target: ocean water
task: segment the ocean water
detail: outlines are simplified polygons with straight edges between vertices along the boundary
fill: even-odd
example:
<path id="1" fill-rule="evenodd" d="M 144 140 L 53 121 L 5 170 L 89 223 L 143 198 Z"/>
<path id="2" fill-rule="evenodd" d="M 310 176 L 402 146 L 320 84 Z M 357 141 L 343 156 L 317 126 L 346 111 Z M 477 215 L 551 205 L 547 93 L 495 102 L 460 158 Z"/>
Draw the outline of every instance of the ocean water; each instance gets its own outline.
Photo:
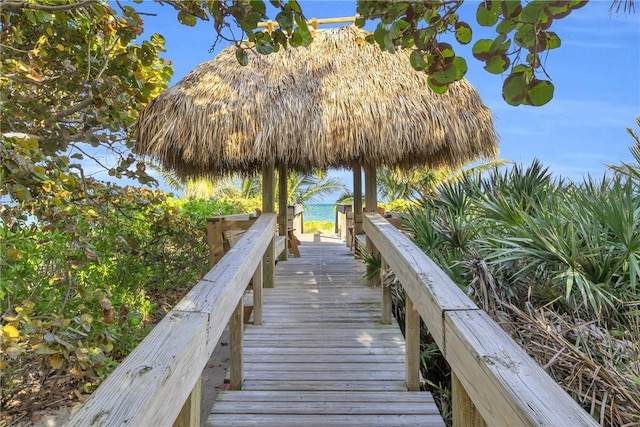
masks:
<path id="1" fill-rule="evenodd" d="M 311 204 L 306 206 L 304 213 L 304 221 L 325 221 L 329 222 L 334 223 L 335 219 L 335 212 L 333 204 Z"/>

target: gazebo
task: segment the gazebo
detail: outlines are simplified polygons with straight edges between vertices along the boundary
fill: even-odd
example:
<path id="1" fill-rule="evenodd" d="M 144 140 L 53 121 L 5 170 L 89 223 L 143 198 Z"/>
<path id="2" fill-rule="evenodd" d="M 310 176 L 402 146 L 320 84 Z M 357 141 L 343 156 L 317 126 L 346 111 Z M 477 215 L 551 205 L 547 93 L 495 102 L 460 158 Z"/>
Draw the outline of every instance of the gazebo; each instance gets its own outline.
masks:
<path id="1" fill-rule="evenodd" d="M 362 231 L 362 168 L 365 176 L 366 211 L 376 211 L 376 168 L 398 166 L 404 168 L 420 165 L 435 167 L 459 167 L 468 162 L 497 155 L 497 138 L 490 111 L 482 102 L 476 90 L 465 80 L 453 83 L 443 95 L 429 90 L 426 73 L 412 70 L 407 49 L 392 55 L 365 41 L 367 32 L 354 26 L 315 31 L 314 40 L 308 48 L 284 49 L 269 55 L 261 55 L 248 47 L 249 65 L 241 66 L 236 59 L 234 47 L 226 48 L 215 58 L 198 66 L 179 82 L 152 101 L 140 115 L 137 130 L 137 152 L 154 158 L 181 177 L 196 176 L 218 177 L 234 173 L 251 174 L 263 172 L 263 212 L 274 212 L 274 170 L 278 170 L 280 183 L 279 218 L 280 233 L 286 235 L 286 186 L 288 170 L 307 172 L 317 168 L 351 168 L 353 172 L 355 232 Z"/>

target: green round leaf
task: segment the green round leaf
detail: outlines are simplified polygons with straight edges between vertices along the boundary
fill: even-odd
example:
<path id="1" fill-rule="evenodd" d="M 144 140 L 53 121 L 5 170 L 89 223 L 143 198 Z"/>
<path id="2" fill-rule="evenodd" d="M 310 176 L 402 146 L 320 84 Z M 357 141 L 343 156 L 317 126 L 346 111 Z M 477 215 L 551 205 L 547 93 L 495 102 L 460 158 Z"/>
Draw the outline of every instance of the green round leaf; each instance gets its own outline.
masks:
<path id="1" fill-rule="evenodd" d="M 451 45 L 447 43 L 442 42 L 437 44 L 437 47 L 440 52 L 440 55 L 444 58 L 451 58 L 455 57 L 455 53 Z"/>
<path id="2" fill-rule="evenodd" d="M 509 48 L 511 44 L 511 40 L 507 36 L 506 34 L 499 34 L 492 43 L 490 50 L 491 53 L 505 53 Z"/>
<path id="3" fill-rule="evenodd" d="M 544 80 L 539 80 L 535 79 L 531 81 L 528 90 L 526 100 L 529 105 L 536 106 L 540 106 L 544 105 L 550 101 L 553 97 L 554 93 L 554 85 L 550 81 Z"/>
<path id="4" fill-rule="evenodd" d="M 514 40 L 516 44 L 523 47 L 527 49 L 533 49 L 536 45 L 536 30 L 534 26 L 530 24 L 525 24 L 516 32 L 514 36 Z"/>
<path id="5" fill-rule="evenodd" d="M 454 60 L 453 64 L 456 70 L 456 76 L 455 81 L 460 80 L 465 76 L 468 69 L 467 63 L 466 61 L 463 57 L 457 56 L 456 56 Z"/>
<path id="6" fill-rule="evenodd" d="M 472 31 L 470 26 L 465 22 L 458 22 L 455 27 L 455 35 L 456 39 L 459 43 L 464 45 L 470 43 L 472 39 Z"/>
<path id="7" fill-rule="evenodd" d="M 442 83 L 433 78 L 433 76 L 430 76 L 428 80 L 428 86 L 436 93 L 441 94 L 447 91 L 448 90 L 448 86 L 446 84 L 442 84 Z"/>
<path id="8" fill-rule="evenodd" d="M 502 53 L 493 55 L 489 61 L 485 64 L 485 70 L 493 74 L 502 74 L 508 69 L 510 65 L 510 59 L 506 54 Z"/>
<path id="9" fill-rule="evenodd" d="M 531 23 L 537 23 L 544 14 L 543 10 L 545 6 L 545 0 L 535 0 L 530 2 L 525 6 L 520 14 L 520 20 L 524 22 Z"/>
<path id="10" fill-rule="evenodd" d="M 259 39 L 256 45 L 256 51 L 261 54 L 266 55 L 270 54 L 274 52 L 274 46 L 268 40 L 264 39 Z"/>
<path id="11" fill-rule="evenodd" d="M 487 2 L 481 2 L 478 6 L 476 13 L 476 19 L 479 25 L 489 27 L 495 25 L 498 19 L 498 15 L 491 10 L 487 9 Z"/>
<path id="12" fill-rule="evenodd" d="M 189 26 L 195 26 L 196 24 L 196 16 L 192 14 L 182 10 L 178 13 L 178 21 L 182 24 Z"/>
<path id="13" fill-rule="evenodd" d="M 501 0 L 502 13 L 505 18 L 513 18 L 517 16 L 521 13 L 522 9 L 521 0 Z"/>
<path id="14" fill-rule="evenodd" d="M 280 25 L 282 27 L 286 28 L 290 28 L 293 26 L 294 20 L 292 13 L 281 12 L 276 15 L 276 20 Z"/>
<path id="15" fill-rule="evenodd" d="M 388 34 L 388 31 L 383 24 L 378 24 L 374 32 L 374 38 L 379 47 L 384 50 L 385 48 L 385 39 Z"/>
<path id="16" fill-rule="evenodd" d="M 290 46 L 296 48 L 302 46 L 302 37 L 299 32 L 294 31 L 289 40 Z"/>
<path id="17" fill-rule="evenodd" d="M 571 9 L 574 10 L 584 7 L 588 2 L 588 0 L 572 0 L 569 4 Z"/>
<path id="18" fill-rule="evenodd" d="M 510 19 L 503 19 L 496 27 L 496 32 L 500 34 L 506 34 L 514 30 L 516 27 L 518 23 L 516 20 Z"/>
<path id="19" fill-rule="evenodd" d="M 528 53 L 526 59 L 527 63 L 531 65 L 531 67 L 535 68 L 539 68 L 541 64 L 538 53 Z"/>
<path id="20" fill-rule="evenodd" d="M 435 37 L 435 30 L 431 27 L 420 29 L 414 33 L 414 42 L 416 47 L 423 50 L 428 50 L 430 45 Z"/>
<path id="21" fill-rule="evenodd" d="M 558 48 L 561 46 L 561 40 L 558 35 L 554 32 L 546 32 L 546 50 L 548 50 Z"/>
<path id="22" fill-rule="evenodd" d="M 503 83 L 502 94 L 503 98 L 508 104 L 516 106 L 522 104 L 528 91 L 528 85 L 527 85 L 524 72 L 512 72 L 505 80 Z"/>
<path id="23" fill-rule="evenodd" d="M 417 50 L 413 50 L 410 56 L 410 63 L 412 67 L 416 70 L 421 71 L 425 69 L 427 65 L 427 64 L 424 59 L 422 51 Z"/>
<path id="24" fill-rule="evenodd" d="M 245 52 L 245 50 L 241 48 L 237 48 L 236 51 L 236 58 L 240 64 L 244 67 L 249 63 L 249 59 L 247 56 L 247 52 Z"/>
<path id="25" fill-rule="evenodd" d="M 297 0 L 289 0 L 288 5 L 287 3 L 288 8 L 298 14 L 301 14 L 302 12 L 301 8 Z"/>
<path id="26" fill-rule="evenodd" d="M 490 50 L 494 40 L 488 39 L 478 39 L 472 49 L 472 53 L 475 58 L 479 60 L 484 61 L 490 59 Z"/>
<path id="27" fill-rule="evenodd" d="M 390 30 L 390 34 L 393 39 L 397 39 L 402 37 L 406 29 L 409 28 L 409 23 L 403 20 L 398 20 L 393 23 Z"/>
<path id="28" fill-rule="evenodd" d="M 457 71 L 452 63 L 452 65 L 445 69 L 437 71 L 431 75 L 435 83 L 436 80 L 440 84 L 446 85 L 447 86 L 455 81 L 456 81 Z"/>

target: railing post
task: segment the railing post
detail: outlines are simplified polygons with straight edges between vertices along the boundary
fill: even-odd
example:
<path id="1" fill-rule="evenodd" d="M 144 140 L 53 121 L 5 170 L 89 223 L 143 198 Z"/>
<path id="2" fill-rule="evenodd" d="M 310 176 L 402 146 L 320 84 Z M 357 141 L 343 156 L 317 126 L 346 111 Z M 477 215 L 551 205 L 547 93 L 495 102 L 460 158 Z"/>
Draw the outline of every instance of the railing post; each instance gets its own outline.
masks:
<path id="1" fill-rule="evenodd" d="M 451 373 L 452 393 L 452 423 L 453 427 L 486 427 L 487 425 L 475 406 L 461 383 L 454 372 Z"/>
<path id="2" fill-rule="evenodd" d="M 275 235 L 271 241 L 264 254 L 262 262 L 263 270 L 263 288 L 275 288 Z"/>
<path id="3" fill-rule="evenodd" d="M 197 381 L 192 391 L 180 412 L 172 427 L 200 427 L 201 399 L 201 376 Z"/>
<path id="4" fill-rule="evenodd" d="M 384 280 L 384 273 L 388 266 L 387 261 L 381 256 L 381 260 L 380 281 L 382 288 L 382 324 L 391 324 L 392 320 L 392 309 L 391 288 L 385 285 Z"/>
<path id="5" fill-rule="evenodd" d="M 253 276 L 252 282 L 253 284 L 253 319 L 254 325 L 262 325 L 263 311 L 263 268 L 262 261 L 260 261 Z"/>
<path id="6" fill-rule="evenodd" d="M 230 342 L 230 390 L 241 390 L 243 381 L 243 362 L 242 358 L 243 350 L 243 324 L 244 316 L 243 299 L 241 297 L 230 319 L 230 334 L 229 338 Z"/>
<path id="7" fill-rule="evenodd" d="M 224 221 L 224 218 L 209 218 L 207 221 L 207 241 L 209 248 L 209 254 L 210 266 L 211 268 L 221 259 L 224 254 L 222 221 Z"/>
<path id="8" fill-rule="evenodd" d="M 420 316 L 408 294 L 405 292 L 405 335 L 406 347 L 405 376 L 406 386 L 409 391 L 419 391 L 420 387 Z"/>

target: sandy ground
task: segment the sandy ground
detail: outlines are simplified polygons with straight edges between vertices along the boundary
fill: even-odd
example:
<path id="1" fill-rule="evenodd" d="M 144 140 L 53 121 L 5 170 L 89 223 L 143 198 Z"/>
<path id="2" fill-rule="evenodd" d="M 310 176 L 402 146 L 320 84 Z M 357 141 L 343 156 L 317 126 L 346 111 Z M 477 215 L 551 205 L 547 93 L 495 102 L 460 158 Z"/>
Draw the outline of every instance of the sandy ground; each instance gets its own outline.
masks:
<path id="1" fill-rule="evenodd" d="M 229 363 L 229 346 L 228 327 L 224 332 L 204 370 L 202 376 L 201 426 L 205 425 L 207 415 L 213 404 L 219 391 L 223 386 Z M 57 409 L 37 412 L 31 416 L 30 420 L 21 420 L 14 426 L 53 427 L 58 427 L 63 425 L 69 418 L 73 412 L 79 405 L 74 407 L 70 406 L 62 407 Z"/>

